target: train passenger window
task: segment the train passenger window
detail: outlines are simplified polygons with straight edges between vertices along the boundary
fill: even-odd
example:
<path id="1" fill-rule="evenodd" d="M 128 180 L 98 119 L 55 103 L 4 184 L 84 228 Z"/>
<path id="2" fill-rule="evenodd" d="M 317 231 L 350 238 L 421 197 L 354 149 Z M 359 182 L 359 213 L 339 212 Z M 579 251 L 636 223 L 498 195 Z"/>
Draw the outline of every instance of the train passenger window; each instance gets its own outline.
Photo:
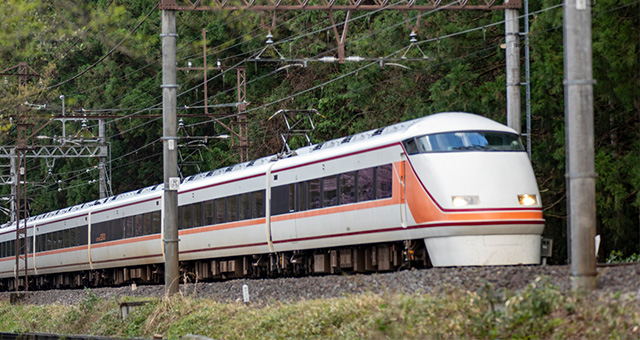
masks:
<path id="1" fill-rule="evenodd" d="M 348 172 L 340 175 L 340 203 L 343 204 L 356 203 L 356 172 Z"/>
<path id="2" fill-rule="evenodd" d="M 185 205 L 187 206 L 182 206 L 178 209 L 180 209 L 180 218 L 181 222 L 180 225 L 180 229 L 185 229 L 192 228 L 193 226 L 193 206 L 191 205 Z"/>
<path id="3" fill-rule="evenodd" d="M 143 233 L 144 235 L 148 235 L 152 234 L 152 217 L 151 219 L 152 213 L 150 212 L 143 214 L 143 222 L 144 228 Z"/>
<path id="4" fill-rule="evenodd" d="M 238 220 L 238 195 L 236 195 L 228 197 L 227 202 L 227 222 L 233 222 Z"/>
<path id="5" fill-rule="evenodd" d="M 69 231 L 69 242 L 67 246 L 68 247 L 73 247 L 77 245 L 76 236 L 77 227 L 73 227 L 75 228 L 71 228 L 67 231 Z"/>
<path id="6" fill-rule="evenodd" d="M 55 249 L 59 249 L 63 248 L 63 232 L 61 231 L 57 231 L 55 235 Z"/>
<path id="7" fill-rule="evenodd" d="M 80 226 L 78 229 L 78 236 L 77 234 L 78 240 L 78 245 L 87 245 L 88 239 L 88 226 L 84 225 L 85 226 Z"/>
<path id="8" fill-rule="evenodd" d="M 15 256 L 15 240 L 10 240 L 8 244 L 8 256 Z"/>
<path id="9" fill-rule="evenodd" d="M 161 232 L 161 212 L 162 211 L 158 210 L 152 212 L 152 227 L 151 232 L 154 234 L 160 234 Z"/>
<path id="10" fill-rule="evenodd" d="M 29 236 L 28 238 L 27 236 L 27 253 L 33 253 L 33 236 Z"/>
<path id="11" fill-rule="evenodd" d="M 249 193 L 246 193 L 239 195 L 239 216 L 238 220 L 244 220 L 251 219 L 251 194 Z"/>
<path id="12" fill-rule="evenodd" d="M 62 242 L 63 240 L 61 247 L 64 248 L 70 247 L 70 233 L 69 229 L 66 229 L 62 231 Z"/>
<path id="13" fill-rule="evenodd" d="M 357 177 L 357 198 L 359 202 L 363 201 L 372 200 L 374 199 L 374 173 L 373 168 L 364 169 L 358 170 Z"/>
<path id="14" fill-rule="evenodd" d="M 215 224 L 215 217 L 214 202 L 213 200 L 209 200 L 204 202 L 204 221 L 203 225 L 208 225 Z"/>
<path id="15" fill-rule="evenodd" d="M 288 213 L 290 211 L 291 185 L 284 185 L 283 186 L 273 187 L 271 190 L 271 214 L 276 215 Z"/>
<path id="16" fill-rule="evenodd" d="M 252 215 L 254 219 L 255 218 L 265 217 L 265 192 L 264 190 L 260 190 L 252 193 L 253 213 Z"/>
<path id="17" fill-rule="evenodd" d="M 314 209 L 321 208 L 322 199 L 321 194 L 321 183 L 320 179 L 316 179 L 307 181 L 308 190 L 308 194 L 309 201 L 308 203 L 309 209 Z"/>
<path id="18" fill-rule="evenodd" d="M 136 237 L 144 235 L 143 233 L 144 227 L 143 215 L 141 214 L 139 214 L 134 216 L 134 236 L 136 236 Z"/>
<path id="19" fill-rule="evenodd" d="M 393 170 L 391 164 L 376 167 L 376 198 L 379 199 L 388 198 L 392 196 L 392 188 Z"/>
<path id="20" fill-rule="evenodd" d="M 0 242 L 0 258 L 2 258 L 6 257 L 5 252 L 5 242 Z"/>
<path id="21" fill-rule="evenodd" d="M 297 198 L 297 205 L 295 210 L 298 211 L 304 211 L 308 209 L 307 203 L 308 199 L 307 190 L 307 182 L 298 182 L 300 183 L 296 183 L 296 190 L 295 195 Z"/>
<path id="22" fill-rule="evenodd" d="M 338 176 L 331 176 L 323 178 L 322 190 L 323 188 L 323 207 L 335 206 L 339 204 L 338 199 Z"/>
<path id="23" fill-rule="evenodd" d="M 125 226 L 126 228 L 125 222 L 126 218 L 122 218 L 120 219 L 115 219 L 110 221 L 104 222 L 104 231 L 106 234 L 106 240 L 117 240 L 125 238 Z"/>
<path id="24" fill-rule="evenodd" d="M 91 242 L 94 243 L 98 243 L 103 241 L 101 235 L 103 232 L 104 227 L 103 229 L 104 222 L 101 222 L 97 223 L 92 223 L 91 234 Z"/>
<path id="25" fill-rule="evenodd" d="M 133 216 L 128 216 L 124 218 L 124 229 L 125 235 L 124 233 L 125 238 L 130 238 L 134 237 L 134 221 Z"/>
<path id="26" fill-rule="evenodd" d="M 222 223 L 226 223 L 227 221 L 226 208 L 226 202 L 227 200 L 225 196 L 224 198 L 220 198 L 215 200 L 216 218 L 216 224 Z"/>
<path id="27" fill-rule="evenodd" d="M 193 204 L 193 222 L 192 226 L 195 227 L 204 226 L 203 219 L 202 202 L 198 202 Z"/>

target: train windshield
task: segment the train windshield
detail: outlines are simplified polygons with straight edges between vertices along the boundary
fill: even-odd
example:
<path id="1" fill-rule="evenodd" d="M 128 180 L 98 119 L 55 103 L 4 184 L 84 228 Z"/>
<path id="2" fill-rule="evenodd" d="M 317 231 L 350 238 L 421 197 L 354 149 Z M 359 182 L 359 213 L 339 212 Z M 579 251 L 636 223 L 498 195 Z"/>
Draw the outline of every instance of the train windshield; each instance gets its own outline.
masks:
<path id="1" fill-rule="evenodd" d="M 449 152 L 472 151 L 524 151 L 524 148 L 518 136 L 518 135 L 504 132 L 486 131 L 466 131 L 462 132 L 453 132 L 432 134 L 407 140 L 404 143 L 406 150 L 410 154 L 433 152 Z"/>

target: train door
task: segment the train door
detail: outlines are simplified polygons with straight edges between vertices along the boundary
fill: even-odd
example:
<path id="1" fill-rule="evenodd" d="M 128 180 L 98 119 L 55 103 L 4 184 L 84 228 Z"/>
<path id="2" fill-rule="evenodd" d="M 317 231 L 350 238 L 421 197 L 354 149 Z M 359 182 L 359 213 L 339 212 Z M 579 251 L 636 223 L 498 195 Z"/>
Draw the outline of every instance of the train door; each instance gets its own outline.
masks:
<path id="1" fill-rule="evenodd" d="M 405 153 L 401 153 L 401 161 L 397 163 L 396 168 L 399 186 L 400 196 L 400 212 L 401 224 L 402 228 L 407 228 L 407 217 L 409 213 L 406 198 L 407 189 L 406 186 L 406 177 L 407 157 Z"/>

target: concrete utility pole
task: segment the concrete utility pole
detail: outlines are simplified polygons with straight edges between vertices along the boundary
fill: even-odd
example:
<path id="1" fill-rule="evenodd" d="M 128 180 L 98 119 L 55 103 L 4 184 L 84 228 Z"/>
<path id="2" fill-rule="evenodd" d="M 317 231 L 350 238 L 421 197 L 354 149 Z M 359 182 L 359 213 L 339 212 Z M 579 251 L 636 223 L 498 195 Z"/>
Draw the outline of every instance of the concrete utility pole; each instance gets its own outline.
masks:
<path id="1" fill-rule="evenodd" d="M 98 141 L 100 150 L 99 167 L 99 190 L 100 198 L 107 197 L 107 192 L 106 169 L 106 157 L 107 149 L 106 145 L 105 122 L 102 118 L 99 121 L 99 130 Z"/>
<path id="2" fill-rule="evenodd" d="M 506 75 L 507 115 L 507 125 L 515 130 L 521 134 L 521 118 L 520 61 L 519 30 L 518 9 L 505 9 L 505 31 L 506 53 Z M 510 0 L 505 0 L 506 4 Z"/>
<path id="3" fill-rule="evenodd" d="M 179 258 L 178 235 L 178 189 L 180 181 L 178 176 L 177 159 L 177 91 L 176 62 L 176 12 L 171 9 L 163 9 L 161 13 L 162 27 L 162 65 L 163 115 L 163 153 L 164 175 L 164 237 L 165 263 L 165 295 L 170 296 L 178 292 L 179 288 Z"/>
<path id="4" fill-rule="evenodd" d="M 595 185 L 593 95 L 591 5 L 591 0 L 564 0 L 564 57 L 565 79 L 565 123 L 566 127 L 567 185 L 568 209 L 571 244 L 571 267 L 573 288 L 579 290 L 592 290 L 596 288 L 596 269 L 595 246 L 596 218 Z"/>

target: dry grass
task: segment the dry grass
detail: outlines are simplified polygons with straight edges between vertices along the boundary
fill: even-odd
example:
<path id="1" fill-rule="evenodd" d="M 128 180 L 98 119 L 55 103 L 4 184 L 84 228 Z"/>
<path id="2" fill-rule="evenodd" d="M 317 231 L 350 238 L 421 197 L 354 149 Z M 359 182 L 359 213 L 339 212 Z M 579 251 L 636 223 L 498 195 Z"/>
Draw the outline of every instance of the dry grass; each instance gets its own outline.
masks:
<path id="1" fill-rule="evenodd" d="M 469 292 L 453 288 L 440 295 L 364 294 L 331 299 L 301 301 L 289 303 L 269 303 L 259 306 L 245 305 L 241 303 L 217 303 L 213 301 L 177 295 L 169 299 L 157 299 L 133 311 L 126 320 L 121 320 L 117 299 L 105 300 L 91 294 L 81 303 L 76 306 L 49 305 L 43 306 L 0 304 L 0 330 L 11 332 L 46 332 L 66 334 L 83 334 L 122 337 L 151 337 L 157 333 L 169 339 L 176 339 L 187 334 L 196 334 L 218 339 L 411 339 L 424 338 L 446 339 L 453 338 L 546 338 L 569 339 L 593 338 L 640 339 L 640 297 L 636 294 L 598 294 L 584 295 L 562 292 L 539 279 L 520 292 L 496 292 L 489 286 L 479 291 Z"/>

